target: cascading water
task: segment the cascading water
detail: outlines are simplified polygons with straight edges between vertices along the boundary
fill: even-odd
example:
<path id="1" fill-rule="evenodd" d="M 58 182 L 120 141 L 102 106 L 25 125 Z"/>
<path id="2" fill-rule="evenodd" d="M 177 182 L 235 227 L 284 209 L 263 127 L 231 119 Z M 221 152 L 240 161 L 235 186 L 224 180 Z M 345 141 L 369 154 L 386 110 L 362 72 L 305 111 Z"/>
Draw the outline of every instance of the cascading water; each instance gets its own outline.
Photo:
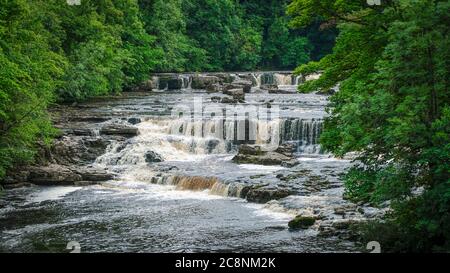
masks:
<path id="1" fill-rule="evenodd" d="M 229 76 L 234 80 L 252 80 L 253 86 L 258 88 L 264 85 L 276 85 L 283 89 L 295 90 L 293 89 L 300 84 L 302 80 L 302 76 L 295 76 L 291 73 L 285 72 L 251 72 L 243 74 L 235 73 L 230 73 Z M 192 73 L 185 74 L 157 74 L 152 77 L 153 86 L 158 90 L 163 90 L 172 89 L 168 87 L 170 81 L 175 82 L 179 82 L 176 89 L 191 89 L 192 79 L 197 75 Z M 214 76 L 214 73 L 211 73 L 210 76 Z"/>
<path id="2" fill-rule="evenodd" d="M 318 141 L 321 133 L 323 125 L 323 121 L 314 119 L 310 120 L 298 119 L 287 119 L 282 121 L 280 132 L 281 130 L 281 134 L 280 138 L 282 142 L 294 142 L 298 147 L 297 151 L 300 153 L 311 154 L 315 154 L 320 153 L 321 149 Z"/>
<path id="3" fill-rule="evenodd" d="M 117 172 L 123 180 L 138 181 L 175 186 L 179 189 L 208 189 L 211 193 L 221 195 L 239 197 L 243 187 L 241 183 L 230 182 L 224 183 L 219 179 L 212 183 L 208 171 L 189 173 L 171 171 L 170 173 L 161 172 L 157 167 L 166 164 L 177 165 L 191 162 L 206 162 L 222 157 L 227 158 L 227 164 L 232 165 L 230 159 L 236 154 L 240 144 L 275 145 L 287 143 L 295 144 L 298 154 L 320 154 L 320 146 L 318 142 L 322 128 L 322 118 L 296 117 L 290 117 L 290 113 L 286 117 L 281 117 L 268 121 L 261 120 L 249 117 L 241 118 L 229 118 L 218 116 L 209 119 L 205 118 L 196 119 L 179 117 L 154 117 L 142 118 L 142 122 L 137 125 L 139 132 L 138 136 L 123 143 L 112 143 L 108 149 L 107 153 L 97 159 L 96 164 Z M 255 85 L 276 84 L 284 88 L 292 87 L 294 90 L 300 78 L 288 73 L 268 72 L 254 73 L 229 74 L 236 79 L 250 76 Z M 170 75 L 164 74 L 153 80 L 164 85 L 159 87 L 168 88 L 168 81 L 181 81 L 181 86 L 186 89 L 190 88 L 194 74 L 182 74 Z M 283 95 L 281 104 L 294 102 L 296 95 Z M 162 163 L 152 163 L 148 155 L 154 153 L 161 157 Z M 311 99 L 306 95 L 306 102 L 314 106 L 317 96 Z M 252 95 L 247 94 L 247 99 L 252 101 Z M 323 107 L 321 101 L 318 107 Z"/>
<path id="4" fill-rule="evenodd" d="M 169 116 L 172 108 L 194 96 L 202 97 L 205 105 L 233 106 L 215 102 L 210 98 L 224 94 L 188 89 L 193 75 L 176 75 L 186 90 L 133 95 L 111 101 L 98 101 L 89 103 L 89 107 L 75 109 L 86 115 L 109 117 L 109 121 L 81 125 L 92 130 L 90 136 L 74 137 L 108 141 L 98 143 L 110 143 L 106 153 L 98 157 L 93 167 L 105 169 L 115 174 L 115 178 L 97 185 L 73 187 L 61 194 L 57 188 L 57 197 L 51 187 L 32 187 L 24 189 L 26 206 L 15 196 L 0 197 L 0 204 L 8 204 L 0 212 L 4 228 L 1 232 L 0 249 L 16 250 L 38 250 L 34 245 L 73 240 L 79 241 L 86 252 L 143 251 L 159 252 L 234 251 L 278 251 L 355 250 L 352 244 L 338 236 L 326 237 L 316 235 L 331 228 L 335 221 L 357 221 L 363 216 L 356 207 L 341 198 L 344 190 L 338 176 L 351 163 L 320 154 L 318 140 L 321 133 L 327 98 L 316 94 L 275 94 L 258 90 L 245 95 L 245 106 L 263 105 L 272 110 L 279 107 L 280 113 L 274 119 L 267 122 L 250 118 L 235 121 L 218 116 L 207 119 L 194 120 Z M 256 164 L 237 164 L 231 161 L 241 143 L 260 144 L 296 143 L 298 153 L 294 155 L 297 165 L 267 166 Z M 308 230 L 290 233 L 286 224 L 296 215 L 310 215 L 317 219 L 316 224 Z M 130 138 L 120 135 L 106 136 L 101 129 L 109 124 L 138 127 L 138 135 Z M 260 85 L 277 78 L 276 73 L 250 73 L 257 79 L 255 84 Z M 159 85 L 169 88 L 166 75 L 153 79 L 152 86 Z M 17 221 L 17 215 L 26 215 L 26 221 Z M 238 128 L 244 128 L 244 134 L 240 133 L 241 138 L 238 142 Z M 234 77 L 248 77 L 249 73 L 240 73 Z M 80 126 L 79 122 L 69 124 L 69 128 Z M 302 79 L 292 79 L 293 86 Z M 176 80 L 170 83 L 172 87 L 180 82 Z M 42 214 L 49 222 L 43 224 Z M 288 75 L 282 81 L 289 84 Z M 370 214 L 375 210 L 363 208 Z"/>

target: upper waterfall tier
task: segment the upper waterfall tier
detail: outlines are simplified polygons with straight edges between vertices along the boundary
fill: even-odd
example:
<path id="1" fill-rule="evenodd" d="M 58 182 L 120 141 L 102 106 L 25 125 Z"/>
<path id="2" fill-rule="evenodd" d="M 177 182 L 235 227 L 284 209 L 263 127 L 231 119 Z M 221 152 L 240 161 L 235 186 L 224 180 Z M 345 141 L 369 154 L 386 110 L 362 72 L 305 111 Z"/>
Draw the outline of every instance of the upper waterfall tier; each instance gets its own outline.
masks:
<path id="1" fill-rule="evenodd" d="M 273 71 L 271 72 L 232 72 L 210 73 L 184 73 L 180 74 L 176 73 L 166 73 L 154 74 L 148 85 L 150 86 L 155 90 L 170 90 L 193 89 L 202 89 L 205 81 L 208 83 L 215 83 L 219 82 L 224 83 L 231 83 L 235 81 L 247 81 L 251 83 L 252 87 L 256 88 L 260 88 L 267 85 L 274 86 L 290 91 L 295 91 L 295 87 L 306 81 L 316 78 L 318 74 L 308 75 L 295 75 L 290 71 Z"/>

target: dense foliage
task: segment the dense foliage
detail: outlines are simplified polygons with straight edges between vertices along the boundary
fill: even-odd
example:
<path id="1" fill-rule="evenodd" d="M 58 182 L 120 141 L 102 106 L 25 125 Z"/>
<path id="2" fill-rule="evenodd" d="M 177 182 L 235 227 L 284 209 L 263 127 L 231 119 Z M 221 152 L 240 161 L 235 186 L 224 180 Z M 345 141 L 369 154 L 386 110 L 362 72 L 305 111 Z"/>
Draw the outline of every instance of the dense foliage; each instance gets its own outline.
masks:
<path id="1" fill-rule="evenodd" d="M 390 203 L 391 210 L 383 223 L 369 225 L 366 231 L 366 239 L 379 241 L 385 251 L 450 251 L 450 245 L 450 103 L 449 82 L 450 64 L 450 49 L 449 28 L 450 0 L 384 0 L 380 6 L 368 6 L 366 1 L 304 0 L 294 0 L 289 7 L 290 14 L 294 16 L 293 25 L 304 26 L 319 16 L 330 24 L 337 23 L 340 32 L 332 53 L 319 61 L 300 66 L 296 72 L 303 73 L 323 69 L 322 77 L 301 87 L 301 91 L 306 92 L 320 88 L 328 89 L 340 82 L 340 91 L 333 96 L 330 108 L 331 116 L 327 119 L 321 141 L 324 147 L 338 156 L 357 151 L 359 164 L 348 172 L 345 178 L 346 186 L 346 196 L 352 200 L 370 202 L 374 204 Z"/>
<path id="2" fill-rule="evenodd" d="M 302 30 L 293 30 L 288 27 L 289 18 L 285 13 L 289 0 L 273 0 L 261 2 L 257 0 L 245 0 L 239 1 L 227 0 L 139 0 L 147 32 L 156 37 L 156 45 L 165 52 L 157 68 L 158 71 L 212 71 L 235 70 L 276 69 L 292 69 L 311 60 L 317 60 L 325 54 L 330 52 L 336 33 L 335 28 L 320 30 L 317 22 L 312 23 Z"/>

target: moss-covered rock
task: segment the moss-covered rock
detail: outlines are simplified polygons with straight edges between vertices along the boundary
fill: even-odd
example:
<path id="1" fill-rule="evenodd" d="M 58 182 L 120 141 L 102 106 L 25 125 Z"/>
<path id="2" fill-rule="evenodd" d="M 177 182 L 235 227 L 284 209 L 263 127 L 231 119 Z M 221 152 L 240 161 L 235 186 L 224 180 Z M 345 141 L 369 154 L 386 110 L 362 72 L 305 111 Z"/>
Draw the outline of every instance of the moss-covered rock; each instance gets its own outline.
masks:
<path id="1" fill-rule="evenodd" d="M 302 216 L 298 215 L 300 216 L 297 216 L 292 220 L 288 223 L 289 228 L 294 229 L 306 229 L 313 225 L 315 225 L 314 224 L 316 220 L 314 217 Z"/>

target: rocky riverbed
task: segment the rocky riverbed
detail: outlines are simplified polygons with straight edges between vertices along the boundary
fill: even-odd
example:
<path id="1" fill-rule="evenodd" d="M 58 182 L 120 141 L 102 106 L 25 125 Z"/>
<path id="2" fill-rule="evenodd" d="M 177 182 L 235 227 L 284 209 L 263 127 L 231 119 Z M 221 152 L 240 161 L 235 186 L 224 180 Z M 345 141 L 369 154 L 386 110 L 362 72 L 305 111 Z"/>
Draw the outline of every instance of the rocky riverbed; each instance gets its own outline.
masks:
<path id="1" fill-rule="evenodd" d="M 339 176 L 352 164 L 349 160 L 337 159 L 322 152 L 318 143 L 328 97 L 320 94 L 296 94 L 296 86 L 314 76 L 296 77 L 287 72 L 246 73 L 170 74 L 156 75 L 135 92 L 126 93 L 121 97 L 95 100 L 88 103 L 60 106 L 52 110 L 53 121 L 61 133 L 50 147 L 42 147 L 37 165 L 14 169 L 3 183 L 7 191 L 0 197 L 1 251 L 63 251 L 63 242 L 77 240 L 88 251 L 270 251 L 293 252 L 328 251 L 360 251 L 349 228 L 352 224 L 381 216 L 385 211 L 343 200 L 343 186 Z M 277 117 L 265 122 L 250 117 L 248 112 L 243 119 L 231 118 L 223 114 L 232 105 L 264 110 L 272 115 L 277 110 Z M 174 115 L 174 108 L 191 108 L 193 116 Z M 213 108 L 216 115 L 204 115 L 206 108 Z M 203 113 L 202 119 L 194 118 L 197 110 Z M 299 224 L 287 224 L 296 217 Z M 240 127 L 244 132 L 239 139 Z"/>

